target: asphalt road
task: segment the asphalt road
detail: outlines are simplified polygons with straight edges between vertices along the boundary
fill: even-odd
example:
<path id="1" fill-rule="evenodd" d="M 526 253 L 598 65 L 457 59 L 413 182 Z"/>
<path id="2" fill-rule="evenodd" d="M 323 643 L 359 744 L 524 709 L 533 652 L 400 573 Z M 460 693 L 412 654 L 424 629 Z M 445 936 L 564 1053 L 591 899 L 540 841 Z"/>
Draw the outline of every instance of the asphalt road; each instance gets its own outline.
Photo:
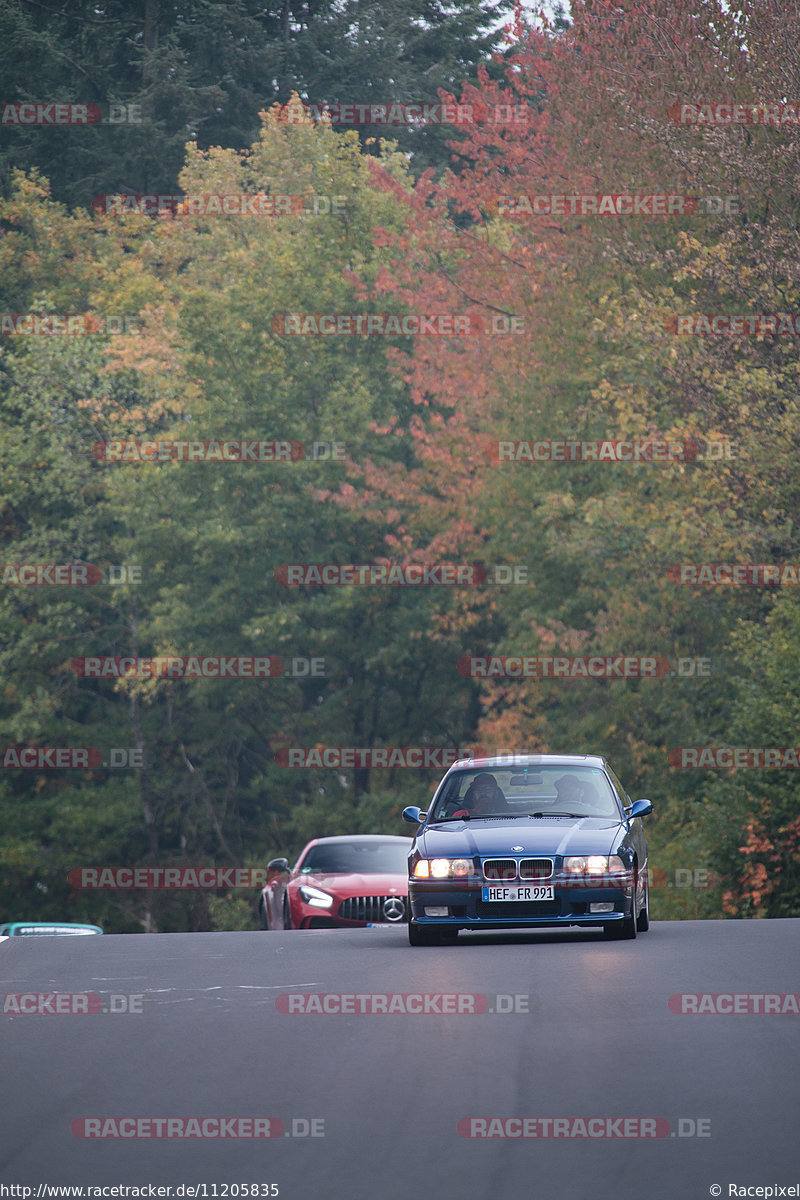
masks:
<path id="1" fill-rule="evenodd" d="M 0 1085 L 0 1184 L 37 1188 L 38 1184 L 160 1186 L 206 1185 L 206 1197 L 244 1195 L 230 1185 L 277 1184 L 282 1200 L 495 1200 L 696 1200 L 744 1186 L 800 1184 L 797 1013 L 681 1013 L 668 1006 L 673 995 L 800 993 L 800 920 L 655 923 L 633 942 L 605 942 L 589 931 L 461 936 L 451 947 L 411 949 L 403 929 L 10 939 L 0 945 Z M 312 1006 L 311 995 L 395 995 L 410 997 L 397 1004 L 487 1011 L 334 1013 L 280 1011 L 292 1005 Z M 220 1128 L 210 1118 L 260 1119 L 270 1138 L 211 1138 Z M 171 1127 L 207 1136 L 155 1138 L 159 1118 L 182 1118 Z M 58 1013 L 58 1005 L 142 1010 Z M 87 1130 L 152 1136 L 78 1137 Z M 462 1136 L 478 1131 L 536 1136 Z M 251 1126 L 227 1124 L 227 1132 L 251 1132 Z M 353 1007 L 393 1002 L 353 1000 Z M 79 997 L 57 1002 L 55 992 Z"/>

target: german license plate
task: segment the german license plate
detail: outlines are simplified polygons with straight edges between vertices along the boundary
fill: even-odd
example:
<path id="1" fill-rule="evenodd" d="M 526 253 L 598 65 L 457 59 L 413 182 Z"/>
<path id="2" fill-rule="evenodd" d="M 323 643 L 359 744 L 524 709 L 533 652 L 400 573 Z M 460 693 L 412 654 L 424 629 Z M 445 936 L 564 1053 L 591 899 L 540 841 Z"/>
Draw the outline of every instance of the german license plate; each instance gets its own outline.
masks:
<path id="1" fill-rule="evenodd" d="M 524 902 L 554 900 L 554 890 L 552 885 L 515 885 L 513 886 L 483 886 L 482 891 L 482 900 L 490 902 L 494 901 L 501 902 L 517 901 Z"/>

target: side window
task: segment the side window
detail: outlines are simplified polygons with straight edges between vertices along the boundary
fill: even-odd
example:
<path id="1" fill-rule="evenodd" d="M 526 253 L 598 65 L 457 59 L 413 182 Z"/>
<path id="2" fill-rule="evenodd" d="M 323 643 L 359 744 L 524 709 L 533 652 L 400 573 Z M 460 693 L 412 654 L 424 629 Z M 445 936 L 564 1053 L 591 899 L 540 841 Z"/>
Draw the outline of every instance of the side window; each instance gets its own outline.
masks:
<path id="1" fill-rule="evenodd" d="M 466 790 L 465 783 L 467 777 L 464 773 L 460 773 L 452 777 L 446 798 L 449 806 L 451 804 L 458 808 L 464 792 Z"/>
<path id="2" fill-rule="evenodd" d="M 621 806 L 624 808 L 630 805 L 631 801 L 624 789 L 621 783 L 609 766 L 607 772 L 620 801 Z"/>
<path id="3" fill-rule="evenodd" d="M 457 789 L 457 782 L 451 778 L 443 789 L 439 792 L 438 799 L 432 799 L 427 812 L 433 812 L 434 817 L 439 817 L 444 816 L 449 800 L 453 798 L 454 782 Z"/>
<path id="4" fill-rule="evenodd" d="M 450 777 L 445 788 L 441 792 L 436 803 L 435 815 L 439 817 L 446 815 L 448 811 L 460 807 L 458 802 L 466 789 L 466 785 L 471 779 L 470 773 L 460 772 Z"/>

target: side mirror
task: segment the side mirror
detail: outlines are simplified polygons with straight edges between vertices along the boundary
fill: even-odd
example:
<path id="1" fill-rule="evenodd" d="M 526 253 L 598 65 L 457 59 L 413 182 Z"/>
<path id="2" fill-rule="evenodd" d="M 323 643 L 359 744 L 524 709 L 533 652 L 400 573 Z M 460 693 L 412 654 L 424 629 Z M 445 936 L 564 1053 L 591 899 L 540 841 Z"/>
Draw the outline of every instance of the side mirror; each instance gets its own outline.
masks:
<path id="1" fill-rule="evenodd" d="M 279 857 L 268 862 L 267 867 L 268 872 L 273 871 L 281 873 L 288 873 L 289 869 L 289 864 L 287 858 Z"/>
<path id="2" fill-rule="evenodd" d="M 633 803 L 630 807 L 625 810 L 628 819 L 645 816 L 653 812 L 653 808 L 652 803 L 646 799 L 639 799 Z"/>
<path id="3" fill-rule="evenodd" d="M 402 813 L 402 819 L 410 823 L 418 824 L 425 821 L 427 814 L 422 812 L 419 807 L 413 806 L 407 806 Z"/>

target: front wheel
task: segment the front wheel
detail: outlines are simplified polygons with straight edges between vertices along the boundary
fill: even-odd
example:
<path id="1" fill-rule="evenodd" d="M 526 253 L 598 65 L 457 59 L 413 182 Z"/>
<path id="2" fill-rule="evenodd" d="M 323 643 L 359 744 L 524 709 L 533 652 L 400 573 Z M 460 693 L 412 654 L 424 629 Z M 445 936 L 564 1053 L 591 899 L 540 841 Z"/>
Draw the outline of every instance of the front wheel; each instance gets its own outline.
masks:
<path id="1" fill-rule="evenodd" d="M 436 945 L 440 944 L 440 934 L 438 929 L 427 926 L 421 926 L 410 920 L 408 924 L 408 933 L 410 945 L 415 947 Z"/>
<path id="2" fill-rule="evenodd" d="M 649 928 L 649 885 L 646 872 L 644 873 L 644 895 L 642 907 L 636 921 L 636 927 L 639 932 L 646 932 Z"/>
<path id="3" fill-rule="evenodd" d="M 284 894 L 283 909 L 283 926 L 284 930 L 291 930 L 292 926 L 289 902 L 288 897 Z"/>
<path id="4" fill-rule="evenodd" d="M 606 940 L 626 940 L 635 939 L 637 935 L 637 921 L 635 915 L 635 893 L 632 902 L 632 909 L 631 914 L 625 917 L 622 922 L 607 923 L 603 928 Z"/>

